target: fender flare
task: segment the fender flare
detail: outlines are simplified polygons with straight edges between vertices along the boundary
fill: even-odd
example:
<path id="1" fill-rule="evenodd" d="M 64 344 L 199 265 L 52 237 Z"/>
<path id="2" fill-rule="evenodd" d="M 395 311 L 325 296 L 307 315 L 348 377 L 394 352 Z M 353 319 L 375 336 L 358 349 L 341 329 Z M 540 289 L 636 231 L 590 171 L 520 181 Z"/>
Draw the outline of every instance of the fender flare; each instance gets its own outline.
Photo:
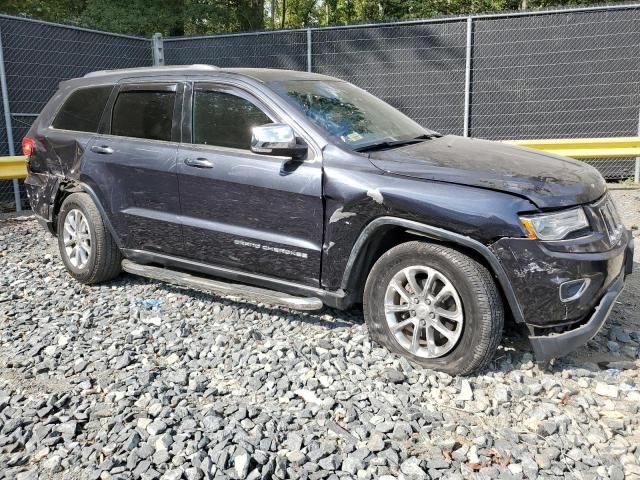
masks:
<path id="1" fill-rule="evenodd" d="M 360 255 L 366 248 L 368 242 L 377 230 L 386 226 L 398 226 L 406 228 L 408 232 L 413 232 L 433 239 L 459 245 L 471 249 L 479 254 L 486 261 L 497 280 L 511 309 L 515 320 L 519 323 L 524 323 L 524 315 L 508 277 L 501 263 L 489 247 L 469 237 L 437 227 L 414 221 L 396 217 L 384 216 L 375 219 L 366 225 L 353 245 L 342 279 L 341 288 L 347 291 L 353 270 Z"/>

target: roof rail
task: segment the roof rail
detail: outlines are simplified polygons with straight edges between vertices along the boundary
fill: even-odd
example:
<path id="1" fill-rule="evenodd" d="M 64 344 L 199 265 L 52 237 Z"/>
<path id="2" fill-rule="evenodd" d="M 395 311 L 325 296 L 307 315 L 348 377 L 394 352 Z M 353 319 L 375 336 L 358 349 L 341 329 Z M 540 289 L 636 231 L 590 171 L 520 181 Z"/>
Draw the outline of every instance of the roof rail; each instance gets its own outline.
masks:
<path id="1" fill-rule="evenodd" d="M 160 66 L 138 67 L 121 69 L 105 70 L 101 70 L 88 73 L 84 75 L 84 78 L 103 76 L 113 74 L 129 74 L 144 73 L 157 72 L 161 73 L 166 72 L 179 72 L 187 70 L 217 70 L 220 68 L 214 65 L 200 64 L 193 64 L 191 65 L 182 65 Z"/>

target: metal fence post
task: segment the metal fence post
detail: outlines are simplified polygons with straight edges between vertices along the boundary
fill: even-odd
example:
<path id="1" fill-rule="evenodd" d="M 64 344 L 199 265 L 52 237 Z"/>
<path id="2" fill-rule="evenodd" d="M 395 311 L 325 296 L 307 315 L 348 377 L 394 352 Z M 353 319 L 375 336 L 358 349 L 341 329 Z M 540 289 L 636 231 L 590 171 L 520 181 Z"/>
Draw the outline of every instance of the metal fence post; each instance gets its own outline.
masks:
<path id="1" fill-rule="evenodd" d="M 307 28 L 307 72 L 312 72 L 312 32 L 311 28 Z"/>
<path id="2" fill-rule="evenodd" d="M 15 156 L 15 150 L 12 126 L 12 118 L 10 108 L 8 89 L 6 81 L 6 74 L 4 62 L 2 38 L 2 32 L 0 29 L 0 85 L 2 96 L 6 134 L 8 146 L 8 155 Z M 22 211 L 22 205 L 19 187 L 19 183 L 17 179 L 13 179 L 14 198 L 17 212 Z"/>
<path id="3" fill-rule="evenodd" d="M 640 182 L 640 157 L 636 157 L 635 161 L 634 180 L 635 184 Z M 639 105 L 638 125 L 637 134 L 639 138 L 640 136 L 640 105 Z"/>
<path id="4" fill-rule="evenodd" d="M 165 64 L 164 56 L 163 41 L 163 37 L 161 33 L 154 33 L 151 39 L 152 49 L 153 62 L 153 66 L 161 66 Z"/>
<path id="5" fill-rule="evenodd" d="M 464 113 L 463 136 L 468 138 L 469 134 L 470 114 L 471 86 L 472 49 L 473 27 L 473 19 L 470 15 L 467 19 L 466 34 L 466 50 L 465 73 L 464 109 Z"/>

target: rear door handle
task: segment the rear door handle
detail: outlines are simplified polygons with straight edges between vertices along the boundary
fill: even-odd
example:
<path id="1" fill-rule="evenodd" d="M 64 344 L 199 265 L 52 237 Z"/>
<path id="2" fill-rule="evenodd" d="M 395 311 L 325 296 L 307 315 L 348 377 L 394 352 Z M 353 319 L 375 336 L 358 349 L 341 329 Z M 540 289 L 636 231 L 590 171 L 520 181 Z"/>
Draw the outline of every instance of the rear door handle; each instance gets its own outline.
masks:
<path id="1" fill-rule="evenodd" d="M 213 165 L 214 166 L 212 162 L 204 158 L 189 158 L 184 161 L 185 165 L 192 167 L 199 168 L 213 168 Z"/>
<path id="2" fill-rule="evenodd" d="M 91 147 L 91 151 L 100 154 L 112 154 L 114 151 L 111 147 L 107 146 L 97 146 L 97 145 Z"/>

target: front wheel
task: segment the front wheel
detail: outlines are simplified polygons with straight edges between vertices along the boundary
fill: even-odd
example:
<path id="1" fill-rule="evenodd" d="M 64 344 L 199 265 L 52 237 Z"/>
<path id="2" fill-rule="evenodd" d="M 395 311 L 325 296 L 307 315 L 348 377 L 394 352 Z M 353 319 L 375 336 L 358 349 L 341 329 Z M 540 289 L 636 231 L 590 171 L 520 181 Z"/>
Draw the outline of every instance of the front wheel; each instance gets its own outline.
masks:
<path id="1" fill-rule="evenodd" d="M 73 193 L 64 200 L 59 212 L 57 231 L 59 249 L 65 267 L 74 278 L 82 283 L 89 284 L 97 283 L 109 280 L 117 276 L 121 270 L 121 254 L 112 236 L 104 224 L 99 211 L 87 193 Z"/>
<path id="2" fill-rule="evenodd" d="M 380 257 L 373 267 L 366 282 L 363 303 L 366 322 L 373 338 L 376 342 L 422 366 L 452 374 L 467 374 L 483 367 L 492 359 L 501 339 L 504 320 L 504 314 L 500 294 L 490 272 L 474 259 L 454 249 L 440 245 L 416 241 L 402 244 L 391 249 Z"/>

